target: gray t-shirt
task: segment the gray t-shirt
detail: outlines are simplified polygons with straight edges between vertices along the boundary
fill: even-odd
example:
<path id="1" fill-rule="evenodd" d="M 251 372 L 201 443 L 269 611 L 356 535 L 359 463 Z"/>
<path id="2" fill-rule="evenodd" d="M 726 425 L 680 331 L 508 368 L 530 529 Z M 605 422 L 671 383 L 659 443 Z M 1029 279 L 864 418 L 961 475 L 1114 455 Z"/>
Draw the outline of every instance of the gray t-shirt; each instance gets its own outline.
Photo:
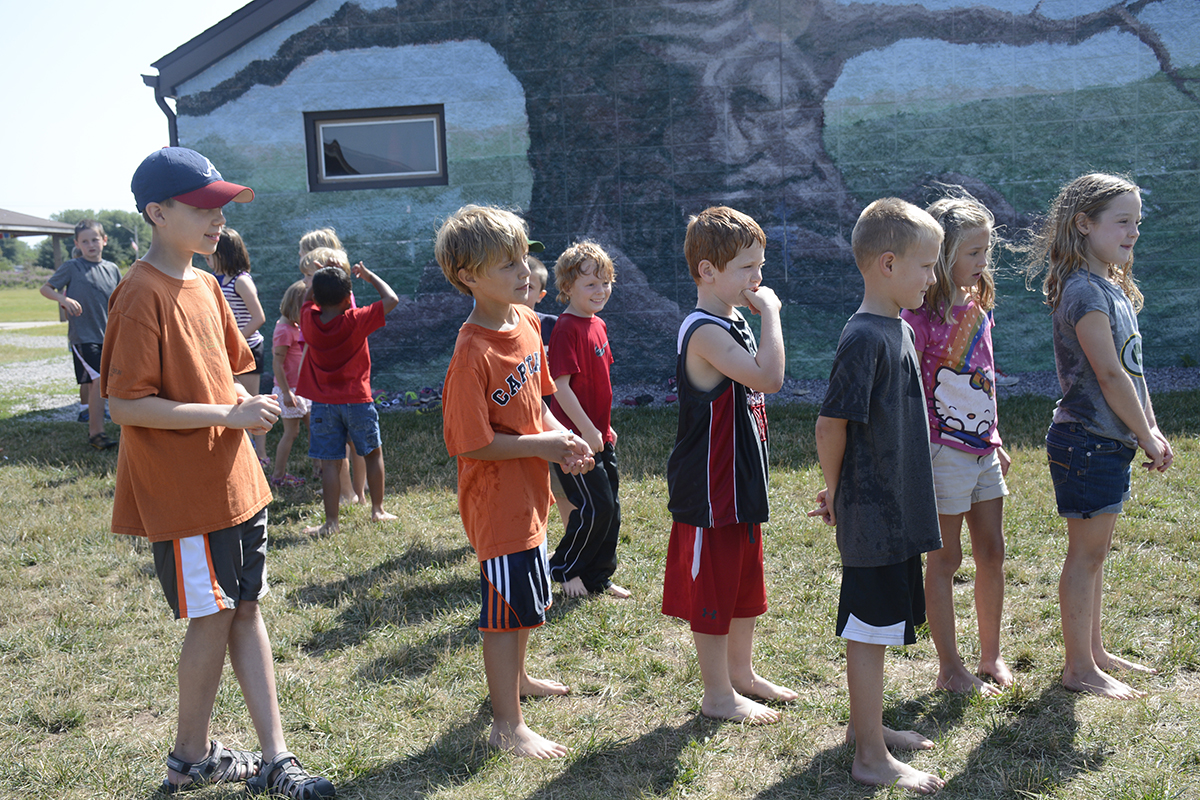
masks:
<path id="1" fill-rule="evenodd" d="M 121 278 L 118 267 L 110 261 L 91 262 L 83 258 L 77 258 L 65 261 L 47 281 L 51 287 L 79 303 L 83 309 L 80 316 L 68 316 L 68 341 L 71 345 L 88 343 L 99 344 L 103 342 L 108 318 L 108 300 Z"/>
<path id="2" fill-rule="evenodd" d="M 1136 449 L 1138 439 L 1111 409 L 1105 400 L 1096 375 L 1079 342 L 1075 326 L 1088 312 L 1099 311 L 1107 316 L 1119 361 L 1131 380 L 1143 409 L 1148 407 L 1149 399 L 1142 366 L 1142 344 L 1136 314 L 1131 303 L 1118 286 L 1081 268 L 1064 280 L 1060 301 L 1053 314 L 1053 338 L 1056 369 L 1063 395 L 1059 401 L 1053 417 L 1054 423 L 1076 422 L 1095 435 L 1119 441 Z"/>
<path id="3" fill-rule="evenodd" d="M 859 312 L 848 321 L 840 337 L 831 372 L 828 390 L 820 412 L 822 416 L 847 420 L 847 442 L 834 504 L 837 523 L 837 542 L 844 567 L 880 567 L 904 562 L 913 556 L 942 547 L 933 483 L 927 410 L 912 327 L 904 320 Z"/>

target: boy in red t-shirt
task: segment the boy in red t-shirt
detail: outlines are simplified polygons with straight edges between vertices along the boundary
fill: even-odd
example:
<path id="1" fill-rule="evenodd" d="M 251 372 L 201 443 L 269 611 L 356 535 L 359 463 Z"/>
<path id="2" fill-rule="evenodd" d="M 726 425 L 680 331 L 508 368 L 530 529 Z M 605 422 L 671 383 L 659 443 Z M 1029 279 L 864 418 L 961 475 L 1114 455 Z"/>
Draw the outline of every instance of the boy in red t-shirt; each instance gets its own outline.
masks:
<path id="1" fill-rule="evenodd" d="M 459 332 L 443 389 L 444 435 L 449 454 L 457 457 L 459 508 L 466 534 L 479 559 L 482 602 L 479 627 L 483 635 L 484 665 L 494 718 L 488 743 L 525 757 L 550 758 L 565 756 L 567 748 L 532 731 L 524 722 L 520 697 L 568 694 L 570 688 L 558 681 L 531 678 L 524 667 L 530 629 L 541 625 L 551 601 L 544 535 L 551 497 L 547 462 L 561 463 L 565 471 L 576 475 L 595 466 L 587 443 L 559 424 L 541 399 L 555 388 L 544 366 L 544 353 L 537 316 L 523 304 L 529 290 L 528 239 L 524 221 L 500 208 L 467 205 L 448 218 L 438 232 L 434 254 L 449 283 L 474 299 L 474 308 Z"/>
<path id="2" fill-rule="evenodd" d="M 368 307 L 351 308 L 351 278 L 341 267 L 325 267 L 314 273 L 309 299 L 302 308 L 300 326 L 308 347 L 297 385 L 299 394 L 312 400 L 309 457 L 322 461 L 322 487 L 326 519 L 325 524 L 304 529 L 307 534 L 320 536 L 336 533 L 339 525 L 340 469 L 348 436 L 358 454 L 364 457 L 373 521 L 397 519 L 383 509 L 385 474 L 377 412 L 370 387 L 371 359 L 366 337 L 385 324 L 385 315 L 398 305 L 398 297 L 386 282 L 359 263 L 352 268 L 353 276 L 368 280 L 382 297 Z"/>
<path id="3" fill-rule="evenodd" d="M 573 244 L 559 258 L 554 269 L 558 300 L 569 305 L 556 323 L 548 345 L 549 369 L 557 390 L 549 405 L 556 418 L 586 440 L 594 452 L 598 469 L 579 475 L 569 475 L 556 465 L 551 465 L 572 508 L 566 519 L 565 532 L 550 560 L 550 575 L 570 598 L 604 591 L 623 599 L 631 593 L 611 580 L 617 566 L 616 550 L 619 537 L 620 511 L 615 443 L 618 436 L 611 426 L 612 390 L 609 367 L 613 361 L 605 323 L 597 316 L 611 295 L 616 270 L 611 259 L 599 245 L 589 240 Z"/>

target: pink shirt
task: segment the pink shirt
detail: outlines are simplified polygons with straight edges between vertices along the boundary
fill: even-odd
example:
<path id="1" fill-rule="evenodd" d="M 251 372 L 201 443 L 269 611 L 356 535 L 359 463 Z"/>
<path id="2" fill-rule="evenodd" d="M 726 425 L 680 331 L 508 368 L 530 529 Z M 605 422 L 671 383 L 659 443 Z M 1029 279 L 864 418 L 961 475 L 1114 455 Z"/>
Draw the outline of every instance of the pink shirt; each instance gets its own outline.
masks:
<path id="1" fill-rule="evenodd" d="M 284 378 L 289 389 L 295 393 L 297 387 L 301 362 L 303 356 L 304 340 L 299 327 L 282 318 L 277 321 L 273 334 L 272 348 L 288 347 L 288 351 L 284 358 L 283 366 Z"/>

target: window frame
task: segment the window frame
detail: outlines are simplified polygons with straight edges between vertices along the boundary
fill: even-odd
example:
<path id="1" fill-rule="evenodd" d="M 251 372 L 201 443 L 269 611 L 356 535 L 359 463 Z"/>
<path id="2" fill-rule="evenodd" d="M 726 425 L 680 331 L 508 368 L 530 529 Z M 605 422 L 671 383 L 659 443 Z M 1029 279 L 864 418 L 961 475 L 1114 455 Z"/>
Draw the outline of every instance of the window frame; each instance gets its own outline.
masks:
<path id="1" fill-rule="evenodd" d="M 318 192 L 445 185 L 449 185 L 447 164 L 444 104 L 413 106 L 304 112 L 304 121 L 308 183 L 308 192 Z M 368 121 L 411 118 L 434 117 L 436 126 L 436 142 L 440 171 L 435 175 L 371 177 L 341 177 L 331 180 L 322 176 L 322 141 L 319 130 L 323 123 L 356 120 Z"/>

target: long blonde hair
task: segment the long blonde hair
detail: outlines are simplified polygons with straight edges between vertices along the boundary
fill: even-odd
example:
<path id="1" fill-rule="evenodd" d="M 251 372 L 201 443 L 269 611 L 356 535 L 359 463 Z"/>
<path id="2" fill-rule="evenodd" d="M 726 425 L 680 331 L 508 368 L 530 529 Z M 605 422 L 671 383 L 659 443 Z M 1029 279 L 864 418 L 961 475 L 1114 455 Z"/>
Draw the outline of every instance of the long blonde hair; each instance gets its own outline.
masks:
<path id="1" fill-rule="evenodd" d="M 1140 193 L 1140 188 L 1127 177 L 1100 173 L 1091 173 L 1076 178 L 1062 188 L 1052 203 L 1048 215 L 1029 243 L 1020 248 L 1028 254 L 1026 269 L 1027 284 L 1048 264 L 1042 288 L 1051 309 L 1058 308 L 1065 279 L 1079 269 L 1086 269 L 1087 239 L 1076 224 L 1076 215 L 1081 214 L 1094 221 L 1117 197 L 1130 193 Z M 1138 312 L 1143 307 L 1144 299 L 1132 275 L 1133 255 L 1125 265 L 1108 264 L 1109 277 L 1119 286 Z"/>
<path id="2" fill-rule="evenodd" d="M 969 291 L 978 307 L 985 312 L 994 309 L 996 297 L 995 283 L 992 265 L 992 257 L 998 237 L 995 228 L 995 218 L 991 211 L 961 186 L 948 186 L 946 196 L 936 201 L 926 209 L 942 228 L 944 233 L 942 244 L 935 267 L 937 282 L 927 291 L 922 311 L 932 319 L 937 315 L 943 323 L 947 321 L 956 291 L 952 278 L 952 270 L 964 241 L 977 231 L 985 229 L 989 232 L 986 257 L 987 263 L 977 283 Z"/>

